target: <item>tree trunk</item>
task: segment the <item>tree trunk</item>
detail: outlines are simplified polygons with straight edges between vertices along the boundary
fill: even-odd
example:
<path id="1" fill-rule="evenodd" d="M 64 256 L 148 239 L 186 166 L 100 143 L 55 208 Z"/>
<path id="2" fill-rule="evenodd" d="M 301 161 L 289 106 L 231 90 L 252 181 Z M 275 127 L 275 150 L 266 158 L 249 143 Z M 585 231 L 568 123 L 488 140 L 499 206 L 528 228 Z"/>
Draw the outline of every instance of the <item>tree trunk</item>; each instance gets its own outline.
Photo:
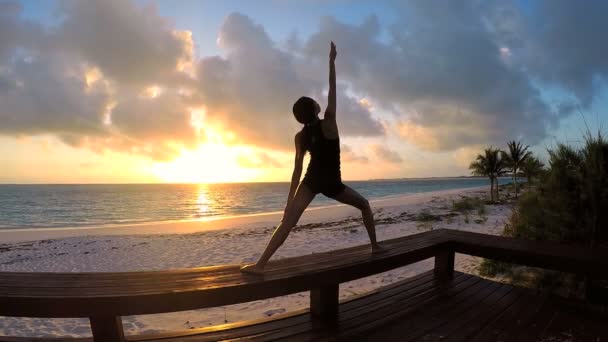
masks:
<path id="1" fill-rule="evenodd" d="M 515 197 L 517 200 L 518 195 L 518 191 L 517 174 L 517 168 L 514 168 L 513 171 L 513 179 L 515 191 Z"/>
<path id="2" fill-rule="evenodd" d="M 494 202 L 494 182 L 492 177 L 490 177 L 490 191 L 491 201 Z"/>
<path id="3" fill-rule="evenodd" d="M 496 197 L 496 201 L 499 201 L 499 186 L 497 177 L 495 177 L 495 185 Z"/>

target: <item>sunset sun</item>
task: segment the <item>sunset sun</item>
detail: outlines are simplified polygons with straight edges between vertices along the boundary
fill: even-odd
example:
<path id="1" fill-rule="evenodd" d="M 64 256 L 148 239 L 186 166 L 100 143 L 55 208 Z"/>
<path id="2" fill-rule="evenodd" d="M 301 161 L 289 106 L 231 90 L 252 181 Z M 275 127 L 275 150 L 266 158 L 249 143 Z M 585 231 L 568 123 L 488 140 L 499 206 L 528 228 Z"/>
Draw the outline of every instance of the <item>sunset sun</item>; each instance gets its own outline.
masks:
<path id="1" fill-rule="evenodd" d="M 199 145 L 197 149 L 190 151 L 185 150 L 178 157 L 171 161 L 156 163 L 152 168 L 152 173 L 162 181 L 172 183 L 214 183 L 245 182 L 252 181 L 264 171 L 253 168 L 246 168 L 239 165 L 239 158 L 248 157 L 252 157 L 253 153 L 251 149 L 246 147 L 228 146 L 221 143 L 212 142 Z"/>

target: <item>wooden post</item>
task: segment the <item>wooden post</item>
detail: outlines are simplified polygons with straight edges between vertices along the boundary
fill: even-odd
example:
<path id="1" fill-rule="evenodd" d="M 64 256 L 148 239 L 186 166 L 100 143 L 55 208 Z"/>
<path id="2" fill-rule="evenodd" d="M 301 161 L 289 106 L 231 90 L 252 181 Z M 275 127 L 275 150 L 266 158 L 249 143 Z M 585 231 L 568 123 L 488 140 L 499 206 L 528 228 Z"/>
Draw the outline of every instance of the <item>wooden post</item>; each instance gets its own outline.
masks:
<path id="1" fill-rule="evenodd" d="M 452 279 L 453 275 L 454 267 L 454 263 L 455 253 L 453 249 L 447 249 L 447 248 L 435 255 L 435 263 L 434 270 L 436 277 L 442 280 L 447 280 Z"/>
<path id="2" fill-rule="evenodd" d="M 125 342 L 124 334 L 123 329 L 121 318 L 120 316 L 94 316 L 89 318 L 94 341 L 95 342 Z"/>
<path id="3" fill-rule="evenodd" d="M 327 285 L 317 288 L 311 289 L 310 298 L 310 309 L 312 316 L 320 319 L 322 323 L 329 325 L 336 325 L 338 318 L 339 303 L 338 299 L 339 293 L 339 283 L 334 284 Z"/>

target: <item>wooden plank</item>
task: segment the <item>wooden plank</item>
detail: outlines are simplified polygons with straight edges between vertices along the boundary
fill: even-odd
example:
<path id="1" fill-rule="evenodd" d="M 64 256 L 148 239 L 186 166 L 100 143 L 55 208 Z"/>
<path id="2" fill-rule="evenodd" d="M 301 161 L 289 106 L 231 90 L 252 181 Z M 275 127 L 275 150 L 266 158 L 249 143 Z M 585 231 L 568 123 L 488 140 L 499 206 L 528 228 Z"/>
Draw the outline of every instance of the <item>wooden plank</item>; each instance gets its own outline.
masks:
<path id="1" fill-rule="evenodd" d="M 512 334 L 517 341 L 528 342 L 537 341 L 539 337 L 547 328 L 557 315 L 557 310 L 550 300 L 547 300 L 543 305 L 539 311 L 535 311 L 534 315 L 532 315 L 526 324 L 522 325 L 522 329 Z"/>
<path id="2" fill-rule="evenodd" d="M 433 304 L 442 309 L 430 315 L 424 310 L 416 315 L 421 319 L 419 323 L 407 330 L 409 335 L 402 341 L 416 341 L 422 339 L 426 339 L 431 333 L 439 330 L 446 322 L 446 316 L 455 318 L 463 314 L 481 301 L 494 294 L 500 288 L 499 284 L 490 282 L 490 284 L 483 282 L 486 286 L 477 291 L 464 295 L 464 293 L 448 298 L 440 302 L 436 302 Z M 402 328 L 398 331 L 404 331 Z"/>
<path id="3" fill-rule="evenodd" d="M 445 339 L 457 341 L 468 341 L 467 336 L 476 331 L 488 320 L 492 318 L 496 311 L 501 310 L 504 306 L 505 301 L 510 302 L 511 298 L 510 294 L 513 287 L 502 284 L 496 290 L 486 297 L 476 295 L 476 301 L 469 306 L 460 307 L 452 312 L 442 312 L 439 317 L 442 323 L 431 330 L 426 332 L 423 338 L 425 340 L 443 340 Z"/>
<path id="4" fill-rule="evenodd" d="M 395 296 L 407 298 L 416 297 L 419 293 L 424 293 L 432 289 L 439 283 L 432 279 L 421 284 L 414 280 L 406 279 L 396 286 L 392 285 L 387 289 L 388 295 L 382 290 L 375 294 L 363 297 L 341 304 L 339 320 L 343 321 L 353 317 L 364 315 L 378 306 L 378 302 L 385 302 L 384 306 L 393 301 Z M 327 330 L 322 330 L 322 326 L 316 326 L 309 322 L 293 328 L 285 330 L 270 332 L 256 336 L 256 340 L 279 340 L 283 339 L 290 340 L 321 340 L 324 338 L 332 338 L 335 334 L 335 329 Z"/>
<path id="5" fill-rule="evenodd" d="M 92 338 L 81 338 L 59 337 L 30 337 L 0 336 L 0 342 L 94 342 Z"/>
<path id="6" fill-rule="evenodd" d="M 482 328 L 473 336 L 469 338 L 469 341 L 474 342 L 499 341 L 499 336 L 506 330 L 511 329 L 512 325 L 516 322 L 523 312 L 536 310 L 544 302 L 544 298 L 541 296 L 528 296 L 525 289 L 516 288 L 515 291 L 520 294 L 519 299 L 500 314 L 494 317 L 493 321 Z"/>
<path id="7" fill-rule="evenodd" d="M 122 321 L 120 317 L 116 316 L 91 316 L 90 321 L 91 329 L 94 341 L 95 342 L 126 342 L 123 330 Z"/>
<path id="8" fill-rule="evenodd" d="M 420 324 L 422 322 L 415 320 L 409 320 L 408 317 L 417 317 L 426 311 L 438 309 L 437 303 L 449 299 L 453 295 L 462 291 L 470 295 L 478 291 L 488 284 L 479 283 L 479 278 L 475 277 L 465 277 L 463 282 L 447 288 L 443 288 L 444 282 L 436 282 L 435 289 L 410 298 L 406 298 L 390 303 L 386 303 L 375 310 L 349 319 L 340 325 L 340 336 L 344 338 L 350 338 L 364 335 L 374 337 L 378 330 L 390 326 L 395 322 L 400 321 L 400 326 L 408 326 Z"/>
<path id="9" fill-rule="evenodd" d="M 65 274 L 4 272 L 0 274 L 0 315 L 47 317 L 79 317 L 88 316 L 111 317 L 123 315 L 169 312 L 232 304 L 283 295 L 328 286 L 378 273 L 436 256 L 437 277 L 431 282 L 420 282 L 420 291 L 405 305 L 398 294 L 385 295 L 382 300 L 370 299 L 370 307 L 358 306 L 344 312 L 350 319 L 343 321 L 345 327 L 355 323 L 370 310 L 385 323 L 391 318 L 399 318 L 400 314 L 391 311 L 391 300 L 398 307 L 412 308 L 432 300 L 454 300 L 444 296 L 445 292 L 436 282 L 453 272 L 454 251 L 565 271 L 593 274 L 599 278 L 608 276 L 608 251 L 560 245 L 555 243 L 520 240 L 460 231 L 434 230 L 434 231 L 381 242 L 388 251 L 380 254 L 371 254 L 367 245 L 293 258 L 271 261 L 264 276 L 252 276 L 240 273 L 238 265 L 219 266 L 165 271 L 115 273 L 69 273 Z M 338 300 L 331 300 L 334 311 Z M 458 286 L 451 280 L 452 289 Z M 406 291 L 415 292 L 413 287 Z M 508 307 L 505 314 L 511 311 Z"/>
<path id="10" fill-rule="evenodd" d="M 454 269 L 454 265 L 455 253 L 453 249 L 446 249 L 438 253 L 435 257 L 434 264 L 435 264 L 434 269 L 435 273 L 439 279 L 443 280 L 447 280 L 453 278 Z"/>
<path id="11" fill-rule="evenodd" d="M 215 287 L 201 289 L 201 284 L 181 290 L 171 289 L 158 293 L 132 294 L 128 292 L 117 295 L 89 295 L 89 297 L 66 297 L 61 295 L 31 298 L 24 294 L 19 299 L 15 296 L 0 296 L 0 314 L 7 314 L 8 309 L 17 308 L 17 312 L 12 312 L 13 315 L 25 316 L 32 315 L 31 310 L 35 308 L 37 316 L 68 317 L 83 315 L 94 308 L 99 313 L 124 315 L 167 312 L 181 310 L 185 310 L 238 303 L 293 293 L 309 289 L 314 285 L 333 277 L 334 281 L 343 282 L 397 267 L 432 256 L 439 249 L 432 243 L 423 242 L 423 247 L 419 246 L 400 254 L 389 254 L 386 258 L 369 256 L 336 269 L 337 266 L 308 273 L 304 272 L 274 278 L 270 276 L 259 277 L 245 281 L 246 277 L 239 273 L 234 281 L 220 284 L 214 283 Z M 43 307 L 46 311 L 40 311 L 41 303 L 45 303 Z M 13 293 L 21 290 L 12 289 Z"/>
<path id="12" fill-rule="evenodd" d="M 448 332 L 447 336 L 449 340 L 453 339 L 458 340 L 478 327 L 482 332 L 506 317 L 508 312 L 513 312 L 515 317 L 523 315 L 510 310 L 516 305 L 511 305 L 506 309 L 498 309 L 502 312 L 498 316 L 490 314 L 508 301 L 510 294 L 520 294 L 523 300 L 517 301 L 525 314 L 528 308 L 534 310 L 534 300 L 540 297 L 532 295 L 533 291 L 518 289 L 498 284 L 503 289 L 508 287 L 512 290 L 492 303 L 496 305 L 475 306 L 472 310 L 456 310 L 460 304 L 454 306 L 454 299 L 458 301 L 462 298 L 474 297 L 479 293 L 485 291 L 481 286 L 490 282 L 455 271 L 454 284 L 460 280 L 461 289 L 468 289 L 468 292 L 446 290 L 428 276 L 435 273 L 430 271 L 423 274 L 380 289 L 373 295 L 361 296 L 354 300 L 341 303 L 341 312 L 345 313 L 359 311 L 355 316 L 351 314 L 350 319 L 357 318 L 371 320 L 385 318 L 388 309 L 393 312 L 402 312 L 402 302 L 412 298 L 419 298 L 414 308 L 410 308 L 409 313 L 396 320 L 390 320 L 393 324 L 401 327 L 405 324 L 419 325 L 428 319 L 428 315 L 435 317 L 442 316 L 443 322 L 439 330 Z M 358 338 L 366 340 L 379 336 L 363 329 L 361 334 L 347 336 L 331 334 L 332 332 L 315 325 L 306 314 L 298 314 L 297 316 L 278 319 L 276 323 L 271 320 L 249 327 L 245 325 L 231 324 L 237 328 L 189 336 L 179 336 L 171 338 L 168 333 L 162 337 L 164 341 L 184 341 L 182 342 L 229 340 L 246 341 L 253 340 L 260 341 L 281 339 L 291 341 L 318 341 L 340 339 L 349 340 Z M 559 322 L 578 317 L 580 327 L 589 327 L 587 317 L 578 313 L 572 313 L 576 316 L 562 316 Z M 386 334 L 386 341 L 400 341 L 408 334 L 404 333 L 396 335 Z M 432 289 L 434 299 L 430 301 L 420 300 L 425 289 Z M 136 338 L 127 337 L 128 341 L 145 341 L 144 335 Z M 479 339 L 477 335 L 473 340 L 485 341 L 501 339 Z M 527 329 L 520 322 L 519 328 L 510 330 Z M 473 280 L 477 280 L 478 287 L 471 286 Z M 599 327 L 603 328 L 605 321 L 600 321 Z M 512 341 L 517 335 L 511 336 L 505 335 Z M 380 324 L 381 329 L 386 329 L 386 324 Z M 485 324 L 486 320 L 491 320 L 492 324 Z M 386 305 L 372 306 L 381 302 Z M 505 293 L 498 290 L 494 294 Z M 446 320 L 451 327 L 446 327 Z M 454 330 L 458 325 L 462 328 Z M 600 317 L 592 314 L 591 321 L 593 317 Z M 533 322 L 528 319 L 526 324 Z M 445 316 L 440 314 L 445 310 Z M 365 313 L 366 307 L 370 312 Z M 426 316 L 420 313 L 429 313 Z M 462 312 L 468 317 L 463 317 Z M 468 284 L 463 280 L 469 280 Z M 344 309 L 348 303 L 348 309 Z M 451 306 L 452 310 L 446 309 Z"/>
<path id="13" fill-rule="evenodd" d="M 495 322 L 506 312 L 513 307 L 516 302 L 521 299 L 523 293 L 516 288 L 511 286 L 507 286 L 508 294 L 503 297 L 494 305 L 487 307 L 482 310 L 476 309 L 475 311 L 475 317 L 469 320 L 469 322 L 448 333 L 447 341 L 455 342 L 462 341 L 470 341 L 489 325 Z M 492 339 L 486 339 L 486 341 L 490 341 Z"/>
<path id="14" fill-rule="evenodd" d="M 588 310 L 582 310 L 579 308 L 569 306 L 565 301 L 557 298 L 554 300 L 557 302 L 556 315 L 547 326 L 540 336 L 538 336 L 538 340 L 551 341 L 565 339 L 575 341 L 603 341 L 608 340 L 608 330 L 605 325 L 608 321 L 608 312 L 600 312 Z"/>
<path id="15" fill-rule="evenodd" d="M 150 334 L 135 336 L 128 336 L 128 341 L 132 342 L 162 340 L 163 342 L 186 341 L 202 341 L 207 342 L 241 338 L 242 337 L 246 338 L 268 332 L 285 329 L 290 329 L 295 326 L 311 321 L 311 317 L 307 309 L 294 312 L 256 320 L 225 324 L 209 327 L 199 328 L 181 332 L 171 332 Z"/>
<path id="16" fill-rule="evenodd" d="M 534 296 L 529 292 L 523 297 L 522 301 L 528 301 L 531 303 L 536 303 L 536 305 L 531 305 L 525 309 L 516 317 L 511 322 L 497 337 L 496 341 L 516 341 L 518 336 L 535 320 L 539 313 L 546 308 L 548 295 L 538 294 L 538 301 L 534 301 Z"/>
<path id="17" fill-rule="evenodd" d="M 338 307 L 339 303 L 338 299 L 339 295 L 339 283 L 333 283 L 335 284 L 323 285 L 322 287 L 314 288 L 310 291 L 310 311 L 313 317 L 321 320 L 322 323 L 328 325 L 336 325 L 338 318 Z"/>
<path id="18" fill-rule="evenodd" d="M 476 256 L 483 257 L 525 265 L 581 274 L 589 274 L 602 279 L 608 278 L 608 248 L 598 248 L 590 249 L 586 246 L 576 245 L 566 245 L 556 242 L 519 239 L 453 230 L 445 231 L 447 238 L 453 245 L 457 253 L 461 253 Z"/>

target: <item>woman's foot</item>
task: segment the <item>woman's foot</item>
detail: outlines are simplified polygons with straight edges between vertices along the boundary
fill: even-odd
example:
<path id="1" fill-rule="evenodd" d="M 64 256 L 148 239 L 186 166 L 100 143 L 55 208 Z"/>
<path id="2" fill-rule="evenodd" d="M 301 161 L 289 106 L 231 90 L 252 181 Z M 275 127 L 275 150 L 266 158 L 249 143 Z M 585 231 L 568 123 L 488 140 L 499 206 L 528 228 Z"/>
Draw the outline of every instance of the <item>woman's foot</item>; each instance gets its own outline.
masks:
<path id="1" fill-rule="evenodd" d="M 241 266 L 240 271 L 244 273 L 251 274 L 260 275 L 264 273 L 264 268 L 259 266 L 256 264 L 251 264 L 249 265 Z"/>
<path id="2" fill-rule="evenodd" d="M 372 253 L 372 254 L 381 253 L 386 251 L 388 250 L 380 246 L 376 243 L 371 245 Z"/>

